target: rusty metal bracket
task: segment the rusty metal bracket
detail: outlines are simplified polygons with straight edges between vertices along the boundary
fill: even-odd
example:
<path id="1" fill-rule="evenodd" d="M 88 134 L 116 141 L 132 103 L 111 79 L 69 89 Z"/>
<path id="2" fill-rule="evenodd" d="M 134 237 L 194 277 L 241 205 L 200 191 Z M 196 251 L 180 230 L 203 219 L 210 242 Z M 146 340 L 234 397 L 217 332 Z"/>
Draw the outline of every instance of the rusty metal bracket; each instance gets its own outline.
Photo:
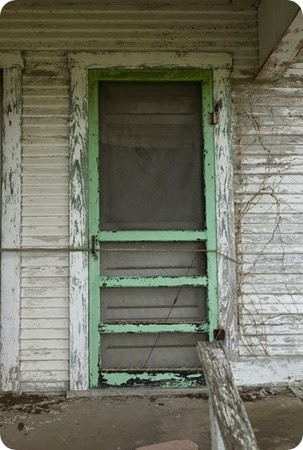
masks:
<path id="1" fill-rule="evenodd" d="M 99 255 L 100 245 L 99 246 L 99 241 L 96 235 L 93 235 L 92 238 L 92 249 L 91 249 L 93 257 L 97 259 Z"/>
<path id="2" fill-rule="evenodd" d="M 219 124 L 220 120 L 220 109 L 221 105 L 218 103 L 216 103 L 215 107 L 213 112 L 209 113 L 209 125 L 213 125 L 214 126 Z"/>

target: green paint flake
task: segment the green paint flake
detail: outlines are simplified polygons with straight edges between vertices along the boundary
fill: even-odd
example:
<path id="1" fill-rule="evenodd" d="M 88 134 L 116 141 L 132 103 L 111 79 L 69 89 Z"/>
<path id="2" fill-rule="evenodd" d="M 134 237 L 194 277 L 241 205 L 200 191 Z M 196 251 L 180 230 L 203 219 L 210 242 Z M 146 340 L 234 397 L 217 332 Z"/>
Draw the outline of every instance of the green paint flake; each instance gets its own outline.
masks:
<path id="1" fill-rule="evenodd" d="M 135 333 L 140 334 L 151 333 L 155 334 L 162 333 L 194 333 L 209 332 L 209 325 L 203 323 L 199 324 L 185 323 L 174 323 L 156 324 L 152 323 L 148 324 L 123 324 L 119 323 L 111 324 L 105 324 L 101 323 L 103 324 L 99 324 L 99 332 L 107 334 L 124 334 Z"/>
<path id="2" fill-rule="evenodd" d="M 132 287 L 139 287 L 143 288 L 154 287 L 203 287 L 207 286 L 207 277 L 194 276 L 192 277 L 168 277 L 154 276 L 152 277 L 100 277 L 99 282 L 100 287 L 118 288 L 125 287 L 125 288 Z"/>
<path id="3" fill-rule="evenodd" d="M 103 385 L 125 387 L 133 387 L 145 385 L 153 385 L 165 388 L 194 388 L 205 384 L 205 380 L 202 373 L 185 374 L 172 372 L 158 373 L 147 372 L 137 373 L 123 372 L 110 373 L 106 372 L 100 372 L 101 386 Z"/>
<path id="4" fill-rule="evenodd" d="M 152 230 L 150 231 L 112 231 L 108 232 L 100 231 L 97 237 L 100 242 L 189 242 L 206 241 L 207 236 L 205 231 L 156 231 Z"/>

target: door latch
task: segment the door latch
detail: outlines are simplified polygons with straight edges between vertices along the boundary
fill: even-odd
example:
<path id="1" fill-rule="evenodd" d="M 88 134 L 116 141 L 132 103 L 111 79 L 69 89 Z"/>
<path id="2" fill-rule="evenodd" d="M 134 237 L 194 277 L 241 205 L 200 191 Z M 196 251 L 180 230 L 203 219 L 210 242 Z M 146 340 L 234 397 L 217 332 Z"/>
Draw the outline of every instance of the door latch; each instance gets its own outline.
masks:
<path id="1" fill-rule="evenodd" d="M 93 257 L 96 259 L 98 258 L 99 254 L 100 247 L 98 239 L 96 235 L 93 235 L 92 238 L 92 249 L 91 249 Z"/>

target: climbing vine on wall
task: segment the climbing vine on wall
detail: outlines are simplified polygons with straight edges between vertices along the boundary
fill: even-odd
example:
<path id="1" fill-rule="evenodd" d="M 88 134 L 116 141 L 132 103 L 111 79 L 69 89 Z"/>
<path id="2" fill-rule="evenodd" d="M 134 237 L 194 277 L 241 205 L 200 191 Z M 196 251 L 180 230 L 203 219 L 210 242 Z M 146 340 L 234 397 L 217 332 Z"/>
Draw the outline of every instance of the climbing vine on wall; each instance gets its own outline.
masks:
<path id="1" fill-rule="evenodd" d="M 297 156 L 295 141 L 292 131 L 296 133 L 293 122 L 298 113 L 291 108 L 290 96 L 299 83 L 287 80 L 282 83 L 262 84 L 253 83 L 234 86 L 234 131 L 235 165 L 236 215 L 236 239 L 238 263 L 237 277 L 238 291 L 238 321 L 240 332 L 240 353 L 252 356 L 266 356 L 272 353 L 273 344 L 280 341 L 269 335 L 276 332 L 277 327 L 292 323 L 294 327 L 298 325 L 296 314 L 298 314 L 298 295 L 301 289 L 294 284 L 295 276 L 290 272 L 291 266 L 290 254 L 296 243 L 296 234 L 289 234 L 286 227 L 297 222 L 300 211 L 292 202 L 294 193 L 289 190 L 290 177 L 295 173 L 302 173 L 302 160 Z M 287 94 L 286 107 L 280 105 Z"/>

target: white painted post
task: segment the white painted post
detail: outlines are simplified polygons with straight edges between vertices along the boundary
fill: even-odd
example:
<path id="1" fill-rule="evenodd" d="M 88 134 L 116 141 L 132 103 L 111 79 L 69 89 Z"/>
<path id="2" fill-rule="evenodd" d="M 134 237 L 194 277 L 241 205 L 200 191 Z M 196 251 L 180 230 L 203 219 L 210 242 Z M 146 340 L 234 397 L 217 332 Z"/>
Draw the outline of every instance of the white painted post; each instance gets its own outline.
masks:
<path id="1" fill-rule="evenodd" d="M 217 245 L 218 253 L 217 257 L 218 279 L 219 326 L 225 329 L 225 347 L 230 359 L 236 359 L 238 346 L 237 303 L 236 259 L 234 197 L 232 143 L 232 118 L 231 101 L 230 70 L 220 68 L 213 71 L 213 80 L 214 100 L 219 113 L 219 123 L 214 127 L 215 149 L 216 179 L 216 185 Z"/>
<path id="2" fill-rule="evenodd" d="M 0 53 L 0 66 L 3 70 L 3 132 L 2 151 L 3 155 L 2 176 L 2 230 L 1 243 L 2 247 L 16 248 L 16 252 L 2 253 L 1 258 L 1 322 L 0 341 L 1 345 L 0 364 L 1 381 L 0 386 L 1 391 L 19 391 L 19 356 L 20 334 L 20 276 L 21 268 L 20 261 L 21 231 L 21 124 L 22 102 L 22 90 L 21 85 L 22 61 L 20 53 Z"/>
<path id="3" fill-rule="evenodd" d="M 88 248 L 87 219 L 88 206 L 87 201 L 87 137 L 88 123 L 87 94 L 87 68 L 71 68 L 71 103 L 70 152 L 70 248 Z M 79 251 L 70 254 L 70 391 L 83 391 L 89 389 L 89 356 L 88 335 L 89 331 L 88 318 L 88 257 L 87 253 Z"/>

